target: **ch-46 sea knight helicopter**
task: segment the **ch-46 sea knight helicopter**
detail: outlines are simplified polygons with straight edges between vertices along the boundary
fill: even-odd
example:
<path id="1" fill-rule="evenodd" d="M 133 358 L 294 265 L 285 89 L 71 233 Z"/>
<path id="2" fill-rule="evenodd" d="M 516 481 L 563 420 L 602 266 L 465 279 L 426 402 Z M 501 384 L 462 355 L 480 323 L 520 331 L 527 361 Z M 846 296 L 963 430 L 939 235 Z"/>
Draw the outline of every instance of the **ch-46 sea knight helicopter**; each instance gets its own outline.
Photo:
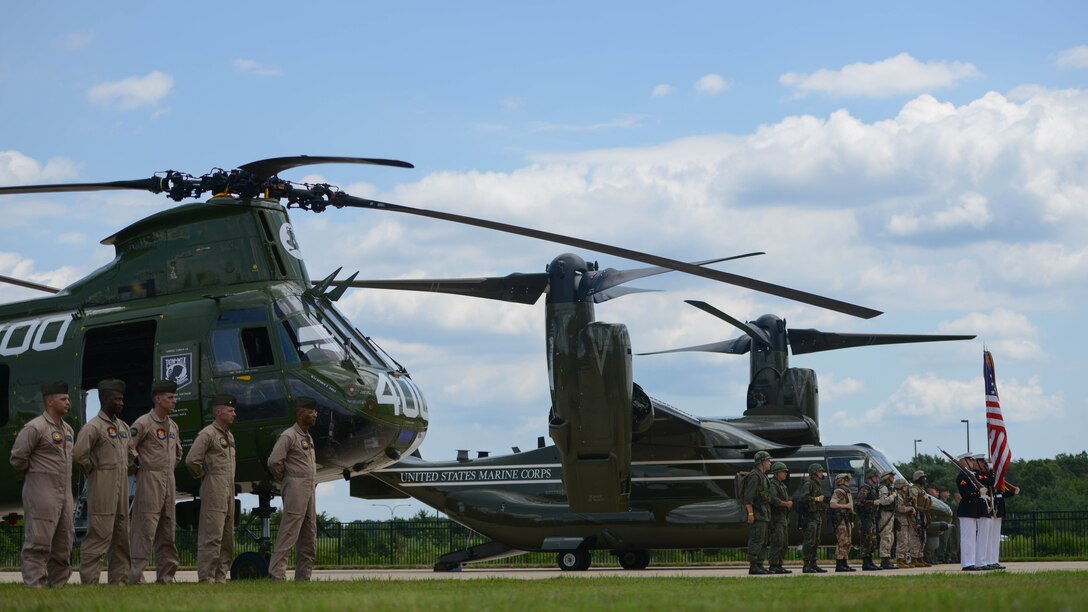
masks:
<path id="1" fill-rule="evenodd" d="M 280 179 L 279 172 L 313 164 L 343 163 L 412 168 L 407 162 L 369 158 L 296 156 L 267 159 L 198 176 L 168 170 L 145 179 L 92 183 L 0 187 L 0 195 L 137 189 L 162 194 L 177 202 L 212 194 L 207 202 L 182 204 L 136 222 L 102 241 L 116 250 L 115 260 L 67 287 L 58 289 L 16 279 L 2 279 L 55 295 L 0 306 L 0 512 L 15 520 L 20 510 L 20 479 L 7 461 L 18 429 L 41 412 L 40 384 L 62 378 L 80 390 L 67 419 L 77 431 L 87 418 L 87 393 L 103 378 L 119 378 L 128 382 L 123 418 L 130 422 L 149 409 L 151 380 L 166 377 L 178 383 L 177 420 L 184 446 L 189 447 L 196 433 L 213 419 L 208 404 L 213 394 L 226 391 L 238 397 L 237 419 L 233 427 L 237 443 L 237 490 L 258 495 L 259 503 L 252 516 L 262 519 L 262 544 L 267 548 L 270 501 L 278 492 L 264 465 L 278 434 L 293 423 L 292 399 L 305 395 L 318 399 L 318 420 L 313 429 L 320 480 L 353 479 L 389 465 L 417 450 L 427 430 L 428 403 L 408 372 L 347 320 L 333 305 L 349 286 L 330 277 L 311 282 L 287 214 L 291 207 L 320 213 L 330 207 L 372 209 L 428 217 L 555 242 L 700 276 L 868 318 L 880 312 L 825 297 L 650 254 L 520 226 L 355 197 L 327 184 L 299 184 Z M 264 554 L 245 553 L 235 560 L 232 575 L 262 575 L 268 565 Z M 176 474 L 180 493 L 195 496 L 198 485 L 182 467 Z M 197 515 L 191 501 L 179 507 L 179 523 Z M 73 490 L 81 490 L 78 474 Z"/>
<path id="2" fill-rule="evenodd" d="M 353 281 L 352 286 L 442 292 L 533 304 L 546 287 L 546 343 L 552 402 L 548 432 L 555 444 L 524 452 L 470 459 L 465 450 L 455 461 L 429 462 L 415 455 L 351 481 L 351 495 L 368 499 L 414 497 L 492 540 L 442 556 L 435 571 L 457 570 L 463 564 L 532 551 L 553 551 L 562 570 L 587 570 L 593 549 L 611 550 L 625 569 L 645 569 L 654 549 L 715 548 L 742 545 L 747 539 L 746 508 L 738 501 L 739 475 L 751 469 L 755 452 L 765 449 L 789 467 L 795 496 L 811 462 L 825 464 L 830 474 L 851 472 L 855 489 L 868 469 L 896 470 L 882 453 L 867 445 L 822 446 L 818 430 L 818 381 L 813 370 L 788 367 L 788 351 L 798 354 L 870 345 L 971 339 L 975 336 L 937 335 L 838 334 L 808 329 L 787 329 L 784 319 L 768 314 L 747 325 L 703 302 L 689 302 L 741 329 L 745 335 L 727 341 L 683 349 L 750 355 L 751 377 L 744 416 L 732 418 L 698 418 L 652 398 L 632 378 L 630 342 L 625 326 L 594 321 L 594 303 L 637 291 L 616 286 L 646 273 L 642 270 L 600 270 L 576 255 L 564 254 L 552 261 L 545 274 L 457 280 Z M 939 533 L 951 518 L 949 507 L 935 498 L 930 515 L 930 531 Z M 791 528 L 791 541 L 800 541 L 800 531 Z M 830 495 L 831 479 L 824 479 L 825 494 Z"/>

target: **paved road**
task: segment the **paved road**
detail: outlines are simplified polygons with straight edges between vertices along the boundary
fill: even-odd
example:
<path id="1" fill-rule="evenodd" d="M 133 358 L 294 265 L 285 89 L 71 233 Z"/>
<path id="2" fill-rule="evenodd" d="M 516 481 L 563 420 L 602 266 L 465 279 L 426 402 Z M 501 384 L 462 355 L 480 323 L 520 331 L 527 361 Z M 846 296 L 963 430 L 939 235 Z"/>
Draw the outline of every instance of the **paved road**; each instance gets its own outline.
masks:
<path id="1" fill-rule="evenodd" d="M 527 580 L 556 578 L 561 576 L 575 578 L 614 577 L 729 577 L 762 578 L 747 575 L 747 567 L 715 567 L 653 567 L 639 571 L 629 571 L 616 568 L 595 568 L 582 572 L 564 572 L 557 569 L 540 568 L 514 569 L 467 569 L 461 572 L 438 573 L 427 570 L 316 570 L 313 574 L 314 580 L 350 580 L 371 579 L 394 580 L 454 580 L 500 578 Z M 1072 562 L 1038 562 L 1006 563 L 1009 572 L 1028 573 L 1047 571 L 1088 571 L 1088 561 Z M 958 565 L 941 565 L 927 568 L 875 572 L 835 573 L 831 571 L 821 577 L 896 576 L 949 573 L 961 573 Z M 19 572 L 0 572 L 0 583 L 17 583 L 22 581 Z M 179 571 L 176 578 L 182 582 L 196 582 L 196 571 Z M 73 572 L 71 583 L 79 584 L 78 572 Z M 154 572 L 147 572 L 144 578 L 149 581 L 154 581 Z M 791 576 L 767 576 L 766 579 L 787 579 Z M 800 574 L 800 566 L 791 567 L 796 575 Z M 981 575 L 989 572 L 964 573 L 970 575 Z"/>

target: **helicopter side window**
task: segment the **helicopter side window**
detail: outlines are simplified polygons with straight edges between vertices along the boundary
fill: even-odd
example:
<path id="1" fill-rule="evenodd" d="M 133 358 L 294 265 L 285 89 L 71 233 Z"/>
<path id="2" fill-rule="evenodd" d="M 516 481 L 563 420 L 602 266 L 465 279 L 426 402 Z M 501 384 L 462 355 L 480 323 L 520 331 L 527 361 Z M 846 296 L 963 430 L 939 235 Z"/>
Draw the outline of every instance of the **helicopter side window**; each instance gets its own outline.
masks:
<path id="1" fill-rule="evenodd" d="M 864 471 L 866 461 L 864 457 L 837 457 L 833 456 L 828 458 L 828 464 L 829 476 L 833 483 L 836 475 L 842 473 L 849 473 L 852 475 L 851 488 L 856 492 L 864 478 Z"/>
<path id="2" fill-rule="evenodd" d="M 220 373 L 274 365 L 275 361 L 267 329 L 263 327 L 251 327 L 247 328 L 238 328 L 220 329 L 212 331 L 212 346 L 215 362 L 215 370 Z"/>
<path id="3" fill-rule="evenodd" d="M 241 339 L 246 358 L 246 362 L 249 367 L 258 367 L 274 365 L 274 358 L 266 327 L 241 328 Z"/>
<path id="4" fill-rule="evenodd" d="M 349 345 L 366 365 L 382 365 L 389 366 L 378 355 L 376 351 L 364 340 L 362 334 L 355 330 L 344 320 L 343 315 L 334 308 L 320 311 L 326 320 L 330 322 L 340 337 L 345 339 L 345 343 Z"/>
<path id="5" fill-rule="evenodd" d="M 228 329 L 220 329 L 212 331 L 212 346 L 215 363 L 216 372 L 229 372 L 243 369 L 243 359 L 241 345 L 239 339 L 240 331 L 237 327 Z"/>

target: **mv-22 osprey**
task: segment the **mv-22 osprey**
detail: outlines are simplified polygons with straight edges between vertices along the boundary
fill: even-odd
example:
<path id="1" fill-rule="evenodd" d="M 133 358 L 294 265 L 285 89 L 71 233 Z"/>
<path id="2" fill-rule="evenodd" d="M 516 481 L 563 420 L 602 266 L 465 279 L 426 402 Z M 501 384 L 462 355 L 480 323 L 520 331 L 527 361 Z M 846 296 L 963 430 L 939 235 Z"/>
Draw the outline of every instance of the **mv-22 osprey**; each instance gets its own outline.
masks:
<path id="1" fill-rule="evenodd" d="M 593 549 L 611 550 L 625 569 L 645 569 L 654 549 L 702 549 L 744 545 L 747 537 L 746 509 L 739 499 L 740 475 L 752 469 L 754 453 L 765 449 L 789 468 L 794 496 L 811 463 L 825 464 L 828 474 L 853 473 L 855 493 L 868 468 L 899 473 L 883 454 L 867 445 L 822 446 L 818 430 L 818 381 L 813 370 L 789 367 L 788 355 L 870 345 L 971 339 L 975 336 L 828 333 L 810 329 L 787 329 L 785 320 L 770 314 L 745 324 L 703 302 L 688 302 L 742 330 L 742 337 L 678 350 L 750 355 L 750 380 L 743 417 L 698 418 L 652 398 L 632 380 L 630 343 L 625 326 L 594 321 L 594 304 L 634 291 L 618 284 L 647 274 L 647 270 L 603 270 L 575 255 L 565 254 L 552 261 L 545 274 L 459 280 L 353 281 L 352 286 L 442 292 L 533 304 L 546 287 L 546 345 L 552 400 L 549 429 L 554 445 L 529 451 L 470 459 L 465 450 L 455 461 L 428 462 L 415 455 L 351 481 L 351 495 L 375 499 L 413 497 L 492 540 L 442 556 L 435 571 L 458 570 L 463 564 L 532 551 L 553 551 L 562 570 L 587 570 Z M 930 514 L 930 532 L 938 534 L 952 517 L 948 506 L 935 498 Z M 800 541 L 800 530 L 790 529 L 792 542 Z M 825 495 L 831 495 L 831 479 L 824 479 Z"/>
<path id="2" fill-rule="evenodd" d="M 163 194 L 177 202 L 212 194 L 207 202 L 184 204 L 146 217 L 102 241 L 116 249 L 115 260 L 62 290 L 16 279 L 0 279 L 55 295 L 0 306 L 0 512 L 15 521 L 20 510 L 20 478 L 7 461 L 18 429 L 41 412 L 40 385 L 49 380 L 65 379 L 78 389 L 68 420 L 77 431 L 87 418 L 87 395 L 103 378 L 120 378 L 128 383 L 122 418 L 130 422 L 150 408 L 150 384 L 156 378 L 169 378 L 178 384 L 177 420 L 184 448 L 213 417 L 208 402 L 216 392 L 237 395 L 237 489 L 259 496 L 254 515 L 263 522 L 262 546 L 267 550 L 272 497 L 279 493 L 264 464 L 279 433 L 293 424 L 291 405 L 298 395 L 318 398 L 318 421 L 311 431 L 315 441 L 319 480 L 352 479 L 389 465 L 417 450 L 428 428 L 428 402 L 406 370 L 360 331 L 333 305 L 348 287 L 332 275 L 320 281 L 310 280 L 287 213 L 289 207 L 321 212 L 331 206 L 383 210 L 433 218 L 570 245 L 688 273 L 866 317 L 880 313 L 835 300 L 659 256 L 524 227 L 351 196 L 327 184 L 293 184 L 278 177 L 280 172 L 311 164 L 344 163 L 411 168 L 411 163 L 382 159 L 298 156 L 260 160 L 229 171 L 216 170 L 198 177 L 170 170 L 145 179 L 79 184 L 0 187 L 0 195 L 136 189 Z M 245 553 L 237 559 L 231 575 L 261 576 L 268 569 L 265 553 Z M 199 487 L 183 468 L 177 471 L 178 491 L 191 497 Z M 179 524 L 198 514 L 189 501 L 179 506 Z"/>

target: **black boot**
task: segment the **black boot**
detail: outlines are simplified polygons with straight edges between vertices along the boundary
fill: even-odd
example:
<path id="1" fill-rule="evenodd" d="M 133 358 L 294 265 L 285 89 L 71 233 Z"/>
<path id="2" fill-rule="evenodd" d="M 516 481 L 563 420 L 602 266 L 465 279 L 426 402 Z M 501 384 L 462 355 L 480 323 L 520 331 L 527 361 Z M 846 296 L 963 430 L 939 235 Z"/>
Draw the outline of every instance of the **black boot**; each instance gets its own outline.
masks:
<path id="1" fill-rule="evenodd" d="M 812 569 L 813 569 L 815 573 L 827 573 L 827 570 L 824 569 L 819 566 L 818 566 L 816 561 L 815 560 L 812 564 Z"/>
<path id="2" fill-rule="evenodd" d="M 883 569 L 883 568 L 873 563 L 872 557 L 863 557 L 863 571 L 879 571 Z"/>
<path id="3" fill-rule="evenodd" d="M 836 572 L 855 572 L 856 570 L 848 565 L 848 559 L 843 559 L 841 560 L 837 560 L 836 565 Z"/>
<path id="4" fill-rule="evenodd" d="M 793 574 L 792 570 L 787 569 L 780 565 L 776 565 L 778 566 L 773 566 L 769 568 L 770 573 L 775 574 Z"/>
<path id="5" fill-rule="evenodd" d="M 807 574 L 812 573 L 819 573 L 814 563 L 815 562 L 806 561 L 803 566 L 803 573 Z"/>
<path id="6" fill-rule="evenodd" d="M 751 575 L 765 575 L 771 572 L 761 566 L 763 565 L 755 562 L 750 562 L 750 567 L 748 573 Z"/>
<path id="7" fill-rule="evenodd" d="M 883 557 L 880 567 L 881 570 L 894 570 L 899 568 L 897 566 L 891 562 L 889 557 Z"/>

